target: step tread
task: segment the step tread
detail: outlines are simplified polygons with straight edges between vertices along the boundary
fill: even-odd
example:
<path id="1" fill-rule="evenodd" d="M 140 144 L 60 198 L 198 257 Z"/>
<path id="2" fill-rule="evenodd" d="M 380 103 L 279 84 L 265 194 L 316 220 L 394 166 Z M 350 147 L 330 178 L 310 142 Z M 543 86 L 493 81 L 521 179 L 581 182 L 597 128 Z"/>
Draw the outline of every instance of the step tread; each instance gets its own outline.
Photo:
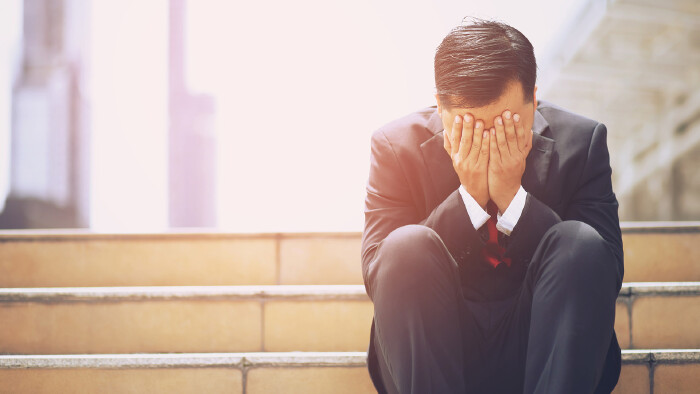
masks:
<path id="1" fill-rule="evenodd" d="M 235 286 L 161 286 L 105 287 L 19 288 L 6 288 L 0 289 L 0 302 L 35 301 L 89 301 L 112 300 L 144 300 L 181 298 L 244 299 L 285 299 L 364 300 L 368 299 L 364 285 L 253 285 Z"/>
<path id="2" fill-rule="evenodd" d="M 686 282 L 623 282 L 622 287 L 620 291 L 620 295 L 696 295 L 700 294 L 700 282 L 690 281 Z"/>
<path id="3" fill-rule="evenodd" d="M 332 237 L 349 238 L 361 237 L 362 231 L 327 232 L 230 232 L 207 228 L 174 228 L 161 231 L 145 232 L 97 232 L 86 229 L 6 229 L 0 230 L 0 242 L 28 240 L 39 238 L 45 238 L 55 240 L 82 239 L 131 239 L 148 238 L 152 239 L 165 238 L 273 238 L 281 237 L 296 238 Z M 636 222 L 621 222 L 620 227 L 623 233 L 700 233 L 700 221 L 640 221 Z"/>
<path id="4" fill-rule="evenodd" d="M 251 352 L 247 353 L 168 353 L 150 354 L 146 353 L 130 354 L 96 354 L 74 355 L 0 355 L 0 368 L 74 368 L 79 367 L 102 368 L 168 367 L 234 367 L 238 368 L 256 366 L 332 366 L 336 365 L 351 366 L 360 366 L 366 364 L 366 352 Z"/>
<path id="5" fill-rule="evenodd" d="M 23 368 L 169 368 L 192 367 L 212 367 L 249 368 L 254 367 L 345 366 L 366 366 L 367 352 L 251 352 L 249 353 L 166 353 L 150 354 L 146 353 L 130 354 L 89 354 L 67 355 L 0 355 L 0 369 Z M 622 350 L 622 364 L 644 364 L 648 363 L 665 364 L 700 364 L 700 349 L 638 349 L 634 350 Z"/>
<path id="6" fill-rule="evenodd" d="M 177 299 L 181 298 L 192 299 L 204 299 L 293 300 L 368 300 L 364 285 L 248 285 L 244 286 L 149 286 L 105 287 L 59 287 L 37 288 L 0 288 L 0 302 L 22 302 L 101 301 Z M 620 296 L 643 295 L 700 295 L 700 282 L 630 282 L 621 284 Z"/>
<path id="7" fill-rule="evenodd" d="M 87 229 L 28 229 L 0 230 L 0 242 L 44 240 L 50 241 L 89 240 L 108 240 L 112 239 L 127 240 L 139 240 L 143 239 L 154 240 L 165 239 L 169 240 L 174 239 L 247 239 L 254 238 L 258 239 L 297 238 L 361 238 L 362 232 L 238 232 L 219 231 L 215 229 L 188 229 L 177 229 L 149 232 L 94 232 Z"/>
<path id="8" fill-rule="evenodd" d="M 700 221 L 641 221 L 637 222 L 621 222 L 620 227 L 623 233 L 627 234 L 642 233 L 700 233 Z"/>
<path id="9" fill-rule="evenodd" d="M 174 229 L 161 232 L 129 233 L 94 233 L 87 230 L 56 229 L 52 230 L 0 230 L 0 287 L 13 288 L 37 287 L 114 286 L 248 285 L 363 284 L 360 260 L 362 232 L 270 233 L 234 233 L 211 229 Z M 700 222 L 633 222 L 622 224 L 625 259 L 625 281 L 700 281 L 700 265 L 686 257 L 692 256 L 700 234 Z"/>

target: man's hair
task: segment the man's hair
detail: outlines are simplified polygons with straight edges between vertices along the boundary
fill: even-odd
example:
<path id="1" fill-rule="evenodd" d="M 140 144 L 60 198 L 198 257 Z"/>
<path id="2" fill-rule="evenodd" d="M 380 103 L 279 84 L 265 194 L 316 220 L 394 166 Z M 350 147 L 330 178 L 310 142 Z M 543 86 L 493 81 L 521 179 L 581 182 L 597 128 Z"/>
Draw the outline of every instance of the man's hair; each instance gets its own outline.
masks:
<path id="1" fill-rule="evenodd" d="M 436 88 L 440 104 L 447 108 L 469 108 L 485 106 L 494 102 L 503 94 L 507 85 L 512 81 L 519 81 L 522 86 L 525 102 L 531 102 L 535 86 L 537 67 L 532 44 L 521 32 L 512 27 L 500 22 L 467 17 L 443 39 L 436 51 L 434 63 Z"/>

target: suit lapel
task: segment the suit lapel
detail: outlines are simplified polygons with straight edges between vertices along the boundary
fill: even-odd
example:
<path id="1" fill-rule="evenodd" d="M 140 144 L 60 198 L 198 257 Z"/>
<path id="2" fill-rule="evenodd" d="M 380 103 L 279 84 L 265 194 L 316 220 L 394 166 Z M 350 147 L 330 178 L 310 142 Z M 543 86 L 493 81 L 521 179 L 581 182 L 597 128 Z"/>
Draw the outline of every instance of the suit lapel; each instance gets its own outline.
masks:
<path id="1" fill-rule="evenodd" d="M 522 184 L 524 189 L 528 192 L 539 197 L 542 196 L 546 185 L 551 158 L 554 146 L 554 140 L 544 136 L 542 134 L 549 126 L 545 118 L 541 115 L 539 111 L 535 111 L 533 123 L 533 145 L 526 161 L 526 168 L 522 178 Z"/>
<path id="2" fill-rule="evenodd" d="M 429 192 L 425 193 L 427 199 L 426 203 L 428 207 L 433 207 L 439 204 L 443 200 L 460 185 L 459 179 L 453 167 L 451 158 L 444 148 L 443 135 L 442 130 L 420 145 L 425 165 L 427 166 L 433 186 L 433 192 Z"/>
<path id="3" fill-rule="evenodd" d="M 428 120 L 426 126 L 432 135 L 429 139 L 423 142 L 420 146 L 425 166 L 428 167 L 429 177 L 432 182 L 433 189 L 430 191 L 424 191 L 426 202 L 426 207 L 429 211 L 441 202 L 461 184 L 452 164 L 451 158 L 444 148 L 443 138 L 444 138 L 442 121 L 436 108 Z"/>
<path id="4" fill-rule="evenodd" d="M 460 183 L 457 175 L 453 168 L 451 159 L 445 150 L 443 144 L 443 136 L 444 130 L 437 111 L 429 118 L 427 126 L 433 135 L 420 145 L 421 152 L 432 182 L 434 193 L 426 193 L 428 207 L 433 207 L 438 204 L 458 187 Z M 533 123 L 533 146 L 527 158 L 526 167 L 522 180 L 523 188 L 534 195 L 541 196 L 545 189 L 551 157 L 554 145 L 554 140 L 541 134 L 547 129 L 548 124 L 544 117 L 537 111 L 535 111 Z"/>

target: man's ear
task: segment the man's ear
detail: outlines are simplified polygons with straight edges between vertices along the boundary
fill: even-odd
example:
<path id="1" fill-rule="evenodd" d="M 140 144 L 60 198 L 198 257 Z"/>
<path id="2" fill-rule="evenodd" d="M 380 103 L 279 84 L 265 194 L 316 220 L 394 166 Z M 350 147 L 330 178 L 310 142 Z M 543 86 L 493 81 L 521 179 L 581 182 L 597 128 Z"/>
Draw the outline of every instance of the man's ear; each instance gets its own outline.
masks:
<path id="1" fill-rule="evenodd" d="M 537 91 L 537 85 L 534 86 L 533 95 L 533 101 L 535 109 L 536 109 L 537 105 L 536 93 Z"/>
<path id="2" fill-rule="evenodd" d="M 437 111 L 440 117 L 442 117 L 442 111 L 440 102 L 438 94 L 435 94 L 435 98 L 437 103 Z"/>

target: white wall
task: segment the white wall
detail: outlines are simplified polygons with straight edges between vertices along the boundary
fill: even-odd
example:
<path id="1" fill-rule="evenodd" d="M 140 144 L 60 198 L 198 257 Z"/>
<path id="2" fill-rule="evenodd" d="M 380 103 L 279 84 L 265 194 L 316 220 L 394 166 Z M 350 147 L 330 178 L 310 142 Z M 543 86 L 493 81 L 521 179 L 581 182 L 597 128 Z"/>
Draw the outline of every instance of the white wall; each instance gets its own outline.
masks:
<path id="1" fill-rule="evenodd" d="M 391 120 L 434 103 L 433 57 L 437 46 L 445 35 L 467 15 L 500 19 L 518 28 L 531 39 L 538 53 L 561 25 L 559 16 L 576 0 L 494 1 L 451 1 L 364 0 L 337 2 L 322 0 L 235 2 L 196 0 L 188 3 L 188 52 L 189 80 L 194 89 L 212 93 L 217 99 L 219 213 L 221 226 L 236 231 L 286 231 L 361 230 L 364 218 L 362 212 L 369 161 L 369 138 L 372 131 Z"/>
<path id="2" fill-rule="evenodd" d="M 168 0 L 123 0 L 119 1 L 96 1 L 91 3 L 91 42 L 89 50 L 91 121 L 92 139 L 91 143 L 90 208 L 90 227 L 97 231 L 157 231 L 167 227 L 168 198 L 167 183 L 167 96 Z"/>

